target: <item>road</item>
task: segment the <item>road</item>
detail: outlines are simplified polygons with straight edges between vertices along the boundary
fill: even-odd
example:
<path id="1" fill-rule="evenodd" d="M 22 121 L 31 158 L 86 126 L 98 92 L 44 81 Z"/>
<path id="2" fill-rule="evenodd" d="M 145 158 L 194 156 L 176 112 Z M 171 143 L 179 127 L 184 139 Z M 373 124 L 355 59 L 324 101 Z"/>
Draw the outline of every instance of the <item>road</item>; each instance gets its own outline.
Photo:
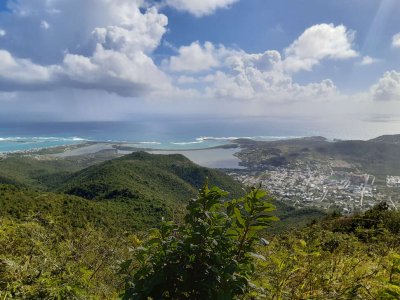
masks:
<path id="1" fill-rule="evenodd" d="M 392 200 L 392 198 L 393 197 L 389 196 L 389 200 L 395 209 L 396 210 L 398 210 L 396 205 L 395 204 Z"/>
<path id="2" fill-rule="evenodd" d="M 363 188 L 361 192 L 360 206 L 362 209 L 363 205 L 363 202 L 365 190 L 368 183 L 368 182 L 370 175 L 368 174 L 366 174 L 365 180 Z"/>

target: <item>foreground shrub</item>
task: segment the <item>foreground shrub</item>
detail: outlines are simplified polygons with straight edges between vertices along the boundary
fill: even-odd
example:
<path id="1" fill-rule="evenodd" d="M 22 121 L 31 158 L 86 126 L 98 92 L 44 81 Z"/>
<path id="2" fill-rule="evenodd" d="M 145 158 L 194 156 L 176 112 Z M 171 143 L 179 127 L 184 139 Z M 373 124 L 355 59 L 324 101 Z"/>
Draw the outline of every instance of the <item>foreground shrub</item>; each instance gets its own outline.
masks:
<path id="1" fill-rule="evenodd" d="M 267 200 L 271 200 L 267 193 L 254 187 L 244 198 L 227 201 L 223 201 L 227 193 L 215 187 L 210 189 L 205 183 L 197 199 L 190 201 L 187 207 L 188 213 L 182 225 L 178 225 L 173 222 L 163 222 L 161 228 L 152 231 L 147 242 L 136 250 L 138 267 L 132 275 L 128 277 L 124 299 L 202 299 L 232 299 L 239 295 L 243 295 L 255 286 L 249 281 L 255 270 L 255 260 L 266 259 L 259 254 L 255 253 L 255 247 L 260 241 L 258 233 L 266 229 L 275 218 L 269 214 L 276 208 Z M 123 264 L 123 271 L 127 271 L 131 267 L 132 261 L 128 261 Z"/>

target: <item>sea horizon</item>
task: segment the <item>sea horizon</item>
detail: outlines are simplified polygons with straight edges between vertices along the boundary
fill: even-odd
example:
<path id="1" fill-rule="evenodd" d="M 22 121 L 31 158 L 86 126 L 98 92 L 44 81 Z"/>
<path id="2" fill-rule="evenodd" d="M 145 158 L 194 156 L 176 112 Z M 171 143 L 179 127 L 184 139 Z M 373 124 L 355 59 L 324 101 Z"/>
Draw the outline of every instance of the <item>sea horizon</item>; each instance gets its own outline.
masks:
<path id="1" fill-rule="evenodd" d="M 322 136 L 330 140 L 340 139 L 345 140 L 368 140 L 382 135 L 400 133 L 400 127 L 397 121 L 390 122 L 358 121 L 352 120 L 354 126 L 346 126 L 346 119 L 332 127 L 326 126 L 331 123 L 319 120 L 284 118 L 277 119 L 251 118 L 214 119 L 210 117 L 196 118 L 197 119 L 165 117 L 166 118 L 141 119 L 128 121 L 60 122 L 49 121 L 43 122 L 0 122 L 0 153 L 17 152 L 24 152 L 47 148 L 80 144 L 90 142 L 124 143 L 139 148 L 165 150 L 182 150 L 205 149 L 225 145 L 236 139 L 244 138 L 262 141 L 268 141 L 316 136 Z"/>

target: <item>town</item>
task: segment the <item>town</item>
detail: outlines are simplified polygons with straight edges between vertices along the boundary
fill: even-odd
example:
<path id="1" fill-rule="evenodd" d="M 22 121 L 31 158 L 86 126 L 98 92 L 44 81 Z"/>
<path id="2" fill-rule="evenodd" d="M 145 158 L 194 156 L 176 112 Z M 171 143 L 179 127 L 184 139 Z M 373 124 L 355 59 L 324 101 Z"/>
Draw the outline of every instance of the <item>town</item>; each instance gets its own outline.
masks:
<path id="1" fill-rule="evenodd" d="M 289 168 L 285 167 L 274 167 L 261 171 L 254 171 L 238 170 L 228 173 L 237 180 L 248 186 L 253 186 L 261 183 L 264 188 L 268 190 L 279 200 L 298 208 L 317 208 L 326 211 L 335 211 L 345 215 L 366 211 L 382 201 L 386 201 L 388 205 L 395 209 L 400 208 L 400 203 L 392 197 L 393 188 L 400 188 L 400 177 L 396 176 L 387 176 L 385 185 L 377 184 L 376 176 L 360 172 L 338 171 L 333 170 L 329 165 L 316 164 L 312 165 L 299 163 L 297 166 Z"/>

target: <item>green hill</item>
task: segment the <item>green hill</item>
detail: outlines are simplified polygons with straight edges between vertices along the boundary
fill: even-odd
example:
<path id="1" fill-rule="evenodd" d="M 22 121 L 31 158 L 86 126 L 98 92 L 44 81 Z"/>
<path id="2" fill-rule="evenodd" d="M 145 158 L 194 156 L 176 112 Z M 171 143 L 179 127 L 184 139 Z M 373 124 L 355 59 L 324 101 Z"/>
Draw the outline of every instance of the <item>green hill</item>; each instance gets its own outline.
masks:
<path id="1" fill-rule="evenodd" d="M 400 145 L 398 144 L 383 142 L 361 141 L 342 141 L 338 142 L 330 143 L 329 144 L 315 148 L 316 152 L 321 155 L 345 160 L 359 166 L 368 172 L 377 175 L 398 175 L 400 168 Z"/>
<path id="2" fill-rule="evenodd" d="M 242 185 L 221 172 L 201 167 L 193 163 L 181 155 L 154 155 L 143 152 L 138 152 L 126 156 L 100 163 L 84 168 L 75 160 L 58 160 L 42 161 L 26 157 L 14 157 L 1 161 L 2 169 L 0 173 L 0 184 L 10 184 L 3 185 L 0 195 L 0 216 L 10 216 L 18 219 L 37 214 L 50 216 L 68 223 L 72 222 L 74 226 L 87 223 L 114 231 L 139 230 L 158 225 L 162 217 L 170 218 L 174 215 L 182 215 L 182 205 L 192 198 L 196 196 L 198 190 L 208 177 L 210 182 L 232 192 L 232 196 L 238 196 L 243 193 Z"/>
<path id="3" fill-rule="evenodd" d="M 210 183 L 230 192 L 233 198 L 243 195 L 243 186 L 222 172 L 198 166 L 181 155 L 156 155 L 143 152 L 136 152 L 119 158 L 105 161 L 103 157 L 99 158 L 77 157 L 65 159 L 50 159 L 46 160 L 16 155 L 0 161 L 0 184 L 14 185 L 13 189 L 9 187 L 0 196 L 1 215 L 5 216 L 9 209 L 14 217 L 25 217 L 37 213 L 51 215 L 67 222 L 73 219 L 80 223 L 88 222 L 97 226 L 107 227 L 115 231 L 128 230 L 140 230 L 158 224 L 162 217 L 181 216 L 183 212 L 183 205 L 197 193 L 207 177 Z M 299 210 L 276 201 L 278 217 L 283 221 L 276 224 L 276 230 L 284 230 L 293 226 L 304 226 L 313 219 L 318 219 L 324 216 L 322 212 L 315 210 Z M 79 211 L 82 214 L 78 217 L 75 211 Z M 64 206 L 64 200 L 69 204 Z"/>
<path id="4" fill-rule="evenodd" d="M 3 159 L 0 159 L 0 182 L 5 183 L 11 183 L 20 186 L 37 188 L 50 190 L 56 187 L 64 180 L 64 176 L 80 170 L 89 166 L 103 161 L 96 156 L 92 157 L 86 156 L 76 157 L 61 159 L 42 157 L 34 157 L 15 154 Z"/>
<path id="5" fill-rule="evenodd" d="M 238 195 L 242 193 L 242 189 L 241 185 L 228 176 L 218 171 L 201 167 L 193 163 L 182 155 L 159 155 L 149 154 L 145 152 L 137 152 L 90 167 L 73 174 L 67 178 L 58 190 L 70 194 L 83 197 L 87 199 L 102 200 L 128 200 L 143 199 L 160 202 L 171 201 L 186 201 L 194 196 L 207 177 L 211 184 L 217 185 L 226 190 L 230 190 L 233 195 Z"/>
<path id="6" fill-rule="evenodd" d="M 154 237 L 154 231 L 147 231 L 151 227 L 159 225 L 162 217 L 180 222 L 188 200 L 196 196 L 198 189 L 208 177 L 211 185 L 218 185 L 235 197 L 243 192 L 242 185 L 218 171 L 200 167 L 180 155 L 153 155 L 142 152 L 103 162 L 93 162 L 74 160 L 55 160 L 45 161 L 24 157 L 1 160 L 0 181 L 0 297 L 6 299 L 119 299 L 126 279 L 120 272 L 132 272 L 140 265 L 135 254 L 144 246 L 143 242 Z M 282 295 L 281 299 L 290 299 L 294 295 L 296 299 L 337 299 L 337 292 L 347 299 L 354 297 L 363 299 L 371 293 L 377 300 L 384 293 L 392 293 L 392 288 L 397 289 L 398 274 L 393 272 L 399 250 L 399 213 L 382 206 L 360 215 L 349 218 L 332 218 L 304 227 L 314 219 L 321 219 L 324 214 L 316 210 L 299 210 L 276 201 L 276 214 L 282 220 L 264 234 L 265 241 L 257 250 L 266 257 L 260 261 L 252 280 L 261 287 L 265 299 L 276 299 L 275 295 Z M 362 286 L 372 287 L 367 292 Z M 134 269 L 127 269 L 130 264 Z"/>

